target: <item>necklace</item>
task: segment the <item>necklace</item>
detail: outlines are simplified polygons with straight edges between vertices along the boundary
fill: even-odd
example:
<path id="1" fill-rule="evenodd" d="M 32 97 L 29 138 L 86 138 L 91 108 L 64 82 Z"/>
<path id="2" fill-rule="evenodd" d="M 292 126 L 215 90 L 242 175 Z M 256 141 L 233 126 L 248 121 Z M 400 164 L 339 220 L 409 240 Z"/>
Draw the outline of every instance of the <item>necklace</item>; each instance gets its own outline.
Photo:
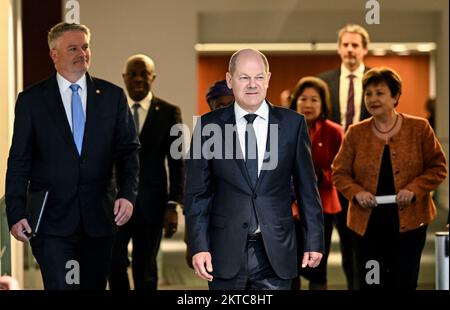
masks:
<path id="1" fill-rule="evenodd" d="M 375 130 L 382 134 L 387 134 L 389 133 L 395 128 L 398 121 L 399 116 L 397 115 L 399 114 L 396 114 L 396 118 L 393 125 L 389 130 L 385 131 L 380 130 L 380 129 L 377 127 L 376 122 L 374 118 L 373 122 Z"/>

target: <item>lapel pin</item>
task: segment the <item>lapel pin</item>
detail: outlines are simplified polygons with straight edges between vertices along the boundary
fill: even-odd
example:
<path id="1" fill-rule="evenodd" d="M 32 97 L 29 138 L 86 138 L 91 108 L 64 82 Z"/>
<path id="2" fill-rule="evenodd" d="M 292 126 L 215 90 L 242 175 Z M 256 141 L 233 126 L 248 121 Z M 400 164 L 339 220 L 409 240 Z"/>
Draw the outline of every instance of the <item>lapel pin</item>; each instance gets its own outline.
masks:
<path id="1" fill-rule="evenodd" d="M 100 90 L 98 89 L 96 89 L 96 93 L 99 94 L 100 94 Z"/>

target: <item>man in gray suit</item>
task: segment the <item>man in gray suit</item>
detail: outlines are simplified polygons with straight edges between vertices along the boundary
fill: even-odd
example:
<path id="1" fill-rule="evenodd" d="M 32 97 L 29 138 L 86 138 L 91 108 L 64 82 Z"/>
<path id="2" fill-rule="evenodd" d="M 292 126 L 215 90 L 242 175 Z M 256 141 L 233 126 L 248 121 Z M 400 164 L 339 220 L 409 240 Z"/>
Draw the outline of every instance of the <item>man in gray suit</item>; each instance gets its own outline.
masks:
<path id="1" fill-rule="evenodd" d="M 322 210 L 310 150 L 310 141 L 304 117 L 292 110 L 276 107 L 268 103 L 265 99 L 270 77 L 269 65 L 265 56 L 257 50 L 245 49 L 237 51 L 231 58 L 226 78 L 228 86 L 233 90 L 235 102 L 227 107 L 215 110 L 201 117 L 196 127 L 191 145 L 190 157 L 187 161 L 187 177 L 184 209 L 194 270 L 201 279 L 208 280 L 210 289 L 290 289 L 292 279 L 297 276 L 297 259 L 302 259 L 302 267 L 315 267 L 320 263 L 324 247 Z M 304 230 L 304 256 L 297 258 L 297 243 L 291 207 L 291 178 L 299 201 L 301 223 Z M 227 141 L 227 131 L 231 128 L 233 139 Z M 201 144 L 202 154 L 196 154 L 197 144 Z M 210 139 L 214 140 L 213 150 L 209 145 Z M 214 135 L 207 136 L 212 130 Z"/>
<path id="2" fill-rule="evenodd" d="M 348 24 L 338 31 L 338 52 L 342 62 L 340 68 L 325 72 L 317 75 L 328 84 L 332 106 L 331 112 L 329 117 L 331 121 L 340 124 L 345 131 L 351 124 L 370 117 L 370 116 L 363 103 L 362 79 L 364 74 L 369 68 L 365 67 L 363 61 L 368 52 L 369 34 L 363 27 L 353 24 Z M 346 225 L 348 202 L 343 196 L 339 194 L 342 211 L 336 215 L 336 225 L 340 238 L 340 244 L 343 268 L 347 279 L 348 289 L 354 289 L 353 284 L 353 264 L 351 238 L 351 232 Z"/>

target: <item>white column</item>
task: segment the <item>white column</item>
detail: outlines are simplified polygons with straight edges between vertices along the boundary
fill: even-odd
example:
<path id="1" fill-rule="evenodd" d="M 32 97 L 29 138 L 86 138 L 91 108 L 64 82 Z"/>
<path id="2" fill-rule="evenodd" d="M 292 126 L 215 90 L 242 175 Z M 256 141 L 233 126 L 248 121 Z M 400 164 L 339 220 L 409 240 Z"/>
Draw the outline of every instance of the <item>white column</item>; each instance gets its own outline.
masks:
<path id="1" fill-rule="evenodd" d="M 21 0 L 0 0 L 0 46 L 7 47 L 0 49 L 0 81 L 0 94 L 2 94 L 2 104 L 0 104 L 0 196 L 4 195 L 6 169 L 8 153 L 12 136 L 14 105 L 18 90 L 22 88 L 22 78 L 21 74 L 22 70 L 21 64 L 22 54 L 21 44 L 17 44 L 20 38 L 21 28 L 20 12 L 21 4 Z M 23 244 L 11 239 L 11 258 L 12 276 L 16 278 L 23 288 Z"/>
<path id="2" fill-rule="evenodd" d="M 448 87 L 449 75 L 449 29 L 449 14 L 448 9 L 449 3 L 446 1 L 446 8 L 441 10 L 441 14 L 440 31 L 438 39 L 437 62 L 436 70 L 437 76 L 436 112 L 436 133 L 446 154 L 447 160 L 449 160 L 449 124 L 448 120 L 449 106 L 449 91 Z M 439 188 L 437 197 L 440 204 L 448 210 L 449 206 L 449 187 L 448 176 Z"/>

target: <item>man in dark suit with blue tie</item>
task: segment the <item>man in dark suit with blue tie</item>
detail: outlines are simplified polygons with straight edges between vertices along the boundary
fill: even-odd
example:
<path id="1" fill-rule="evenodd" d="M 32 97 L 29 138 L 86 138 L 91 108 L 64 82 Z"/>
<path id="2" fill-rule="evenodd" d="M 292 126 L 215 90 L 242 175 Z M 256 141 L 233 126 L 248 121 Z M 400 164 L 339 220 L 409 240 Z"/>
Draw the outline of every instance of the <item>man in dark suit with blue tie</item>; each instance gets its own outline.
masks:
<path id="1" fill-rule="evenodd" d="M 109 282 L 111 290 L 129 290 L 130 286 L 127 273 L 128 257 L 128 244 L 131 238 L 133 244 L 132 257 L 132 272 L 135 290 L 156 290 L 158 282 L 157 257 L 164 227 L 164 237 L 172 237 L 177 230 L 178 217 L 177 205 L 181 205 L 184 185 L 184 163 L 182 158 L 175 158 L 170 155 L 170 149 L 172 142 L 178 138 L 170 134 L 172 127 L 182 123 L 181 112 L 178 107 L 154 95 L 151 88 L 156 76 L 155 65 L 151 58 L 141 53 L 128 58 L 123 78 L 127 89 L 129 105 L 131 106 L 141 145 L 140 154 L 140 181 L 135 211 L 130 221 L 119 229 L 113 248 L 113 259 Z M 167 159 L 167 170 L 165 163 Z"/>
<path id="2" fill-rule="evenodd" d="M 370 115 L 363 102 L 362 83 L 362 79 L 365 72 L 370 69 L 364 66 L 364 58 L 368 52 L 368 45 L 370 40 L 368 32 L 361 26 L 354 24 L 348 24 L 339 30 L 338 35 L 338 53 L 341 59 L 341 64 L 340 68 L 325 72 L 317 75 L 328 84 L 332 106 L 331 112 L 329 117 L 331 121 L 341 125 L 345 132 L 350 125 L 370 117 Z M 353 262 L 352 232 L 348 228 L 346 222 L 347 218 L 348 202 L 340 193 L 339 198 L 342 209 L 336 216 L 335 223 L 339 234 L 343 268 L 347 281 L 347 285 L 348 289 L 355 289 L 353 284 L 355 276 Z"/>
<path id="3" fill-rule="evenodd" d="M 54 75 L 20 93 L 16 104 L 13 140 L 9 155 L 6 182 L 6 201 L 8 221 L 12 235 L 18 240 L 25 242 L 29 240 L 30 226 L 27 220 L 26 203 L 27 192 L 49 191 L 38 234 L 30 239 L 33 253 L 40 267 L 45 289 L 105 289 L 110 262 L 113 237 L 117 227 L 126 223 L 131 217 L 137 193 L 139 164 L 138 159 L 139 144 L 133 120 L 122 89 L 104 80 L 91 77 L 87 72 L 90 64 L 90 30 L 82 24 L 59 23 L 49 31 L 48 38 L 50 52 L 56 71 Z M 116 170 L 116 183 L 113 176 L 113 165 Z"/>
<path id="4" fill-rule="evenodd" d="M 297 274 L 297 259 L 302 259 L 302 266 L 316 267 L 320 262 L 324 248 L 322 211 L 310 151 L 310 142 L 305 121 L 302 116 L 290 110 L 272 106 L 265 99 L 270 77 L 269 66 L 265 55 L 255 49 L 243 49 L 234 53 L 230 60 L 229 71 L 226 75 L 228 87 L 233 90 L 236 102 L 227 107 L 210 112 L 199 119 L 194 133 L 188 158 L 185 203 L 185 212 L 190 248 L 194 270 L 199 277 L 209 281 L 209 289 L 290 289 L 292 280 Z M 293 178 L 296 194 L 301 203 L 300 216 L 305 233 L 303 243 L 305 256 L 297 258 L 297 244 L 291 207 L 290 184 Z"/>

